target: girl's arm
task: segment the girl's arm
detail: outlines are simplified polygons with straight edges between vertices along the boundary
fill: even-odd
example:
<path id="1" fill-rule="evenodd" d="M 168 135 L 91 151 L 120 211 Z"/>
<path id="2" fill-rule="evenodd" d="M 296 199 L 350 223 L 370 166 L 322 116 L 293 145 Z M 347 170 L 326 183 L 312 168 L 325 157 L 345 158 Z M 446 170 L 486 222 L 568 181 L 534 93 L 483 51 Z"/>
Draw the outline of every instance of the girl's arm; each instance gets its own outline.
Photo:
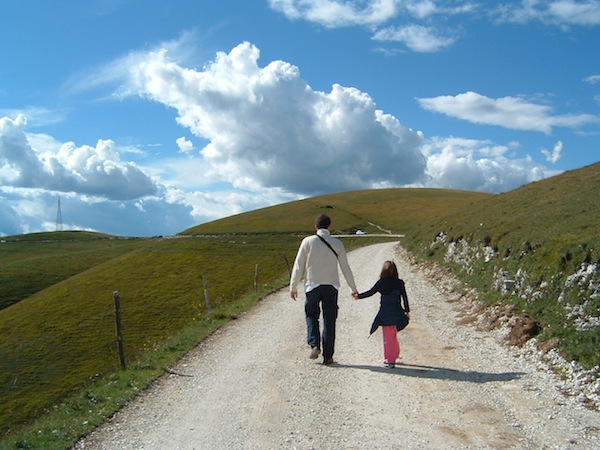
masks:
<path id="1" fill-rule="evenodd" d="M 401 298 L 403 302 L 403 307 L 408 316 L 410 313 L 410 308 L 408 299 L 405 287 L 405 283 L 401 280 Z"/>
<path id="2" fill-rule="evenodd" d="M 375 284 L 372 288 L 367 291 L 358 294 L 356 298 L 359 299 L 361 299 L 369 297 L 375 294 L 379 291 L 379 281 L 375 283 Z"/>

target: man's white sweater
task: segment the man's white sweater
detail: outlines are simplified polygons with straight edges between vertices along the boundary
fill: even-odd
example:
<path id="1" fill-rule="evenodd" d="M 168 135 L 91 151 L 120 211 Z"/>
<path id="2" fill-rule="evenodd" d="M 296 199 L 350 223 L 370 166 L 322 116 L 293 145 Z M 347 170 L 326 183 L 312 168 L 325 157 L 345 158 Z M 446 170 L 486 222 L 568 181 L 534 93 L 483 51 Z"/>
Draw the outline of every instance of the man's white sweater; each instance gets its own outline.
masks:
<path id="1" fill-rule="evenodd" d="M 340 284 L 338 269 L 338 263 L 346 281 L 353 293 L 357 291 L 352 272 L 348 263 L 346 252 L 344 246 L 341 241 L 331 236 L 327 229 L 322 228 L 317 230 L 317 234 L 304 238 L 301 244 L 296 257 L 293 268 L 290 283 L 290 292 L 297 292 L 297 287 L 301 279 L 304 279 L 305 291 L 308 292 L 316 287 L 320 285 L 331 285 L 339 290 Z M 327 246 L 317 235 L 326 240 L 337 253 L 337 257 Z"/>

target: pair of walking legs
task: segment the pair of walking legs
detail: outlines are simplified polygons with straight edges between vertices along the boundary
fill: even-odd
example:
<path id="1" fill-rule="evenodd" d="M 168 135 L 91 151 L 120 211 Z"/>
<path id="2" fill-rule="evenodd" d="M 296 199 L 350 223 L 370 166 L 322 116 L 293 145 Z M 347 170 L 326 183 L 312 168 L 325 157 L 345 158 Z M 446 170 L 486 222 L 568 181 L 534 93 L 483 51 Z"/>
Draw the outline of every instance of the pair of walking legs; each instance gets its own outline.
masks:
<path id="1" fill-rule="evenodd" d="M 400 346 L 397 337 L 397 329 L 396 325 L 388 325 L 382 326 L 383 334 L 384 356 L 384 363 L 393 365 L 399 357 L 400 353 Z"/>
<path id="2" fill-rule="evenodd" d="M 311 347 L 322 349 L 324 360 L 331 360 L 334 353 L 336 330 L 336 321 L 338 314 L 338 291 L 334 286 L 328 285 L 321 285 L 306 293 L 305 311 L 307 326 L 307 342 Z M 321 309 L 323 314 L 323 330 L 321 335 L 319 321 L 321 313 Z"/>

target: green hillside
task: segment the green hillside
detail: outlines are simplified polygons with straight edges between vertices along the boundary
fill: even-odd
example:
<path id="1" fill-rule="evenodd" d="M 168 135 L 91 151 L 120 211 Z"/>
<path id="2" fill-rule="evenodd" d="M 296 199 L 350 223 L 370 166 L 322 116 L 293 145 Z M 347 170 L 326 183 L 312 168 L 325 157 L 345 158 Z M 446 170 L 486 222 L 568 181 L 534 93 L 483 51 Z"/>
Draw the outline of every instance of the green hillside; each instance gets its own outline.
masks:
<path id="1" fill-rule="evenodd" d="M 104 262 L 137 248 L 141 244 L 137 239 L 118 239 L 112 236 L 95 233 L 72 231 L 51 233 L 37 233 L 25 235 L 4 237 L 0 246 L 0 285 L 2 289 L 0 293 L 0 310 L 50 286 Z"/>
<path id="2" fill-rule="evenodd" d="M 600 275 L 598 271 L 600 259 L 600 162 L 590 166 L 527 185 L 516 190 L 497 196 L 444 217 L 439 217 L 414 229 L 404 241 L 405 247 L 422 258 L 432 258 L 453 268 L 468 285 L 477 289 L 479 299 L 490 305 L 502 303 L 514 306 L 516 314 L 526 315 L 536 321 L 539 332 L 538 341 L 554 342 L 566 358 L 577 361 L 588 369 L 600 365 Z"/>
<path id="3" fill-rule="evenodd" d="M 349 192 L 320 196 L 260 209 L 214 221 L 191 228 L 181 233 L 183 235 L 192 235 L 234 233 L 302 233 L 311 232 L 314 218 L 320 214 L 329 214 L 332 218 L 332 232 L 348 232 L 358 229 L 368 232 L 381 233 L 377 226 L 396 234 L 404 234 L 415 225 L 494 197 L 490 194 L 464 191 L 437 189 L 380 189 Z"/>

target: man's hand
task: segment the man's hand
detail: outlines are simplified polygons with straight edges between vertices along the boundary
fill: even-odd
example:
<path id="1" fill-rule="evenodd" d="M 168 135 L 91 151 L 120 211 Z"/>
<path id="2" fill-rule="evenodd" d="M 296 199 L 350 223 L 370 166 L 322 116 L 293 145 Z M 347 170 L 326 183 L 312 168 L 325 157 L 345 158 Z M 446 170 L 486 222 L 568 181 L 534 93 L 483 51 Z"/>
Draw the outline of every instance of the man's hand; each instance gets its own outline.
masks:
<path id="1" fill-rule="evenodd" d="M 290 296 L 295 302 L 296 300 L 298 295 L 297 291 L 290 291 Z"/>
<path id="2" fill-rule="evenodd" d="M 358 292 L 353 292 L 352 295 L 352 297 L 356 300 L 358 300 Z"/>

